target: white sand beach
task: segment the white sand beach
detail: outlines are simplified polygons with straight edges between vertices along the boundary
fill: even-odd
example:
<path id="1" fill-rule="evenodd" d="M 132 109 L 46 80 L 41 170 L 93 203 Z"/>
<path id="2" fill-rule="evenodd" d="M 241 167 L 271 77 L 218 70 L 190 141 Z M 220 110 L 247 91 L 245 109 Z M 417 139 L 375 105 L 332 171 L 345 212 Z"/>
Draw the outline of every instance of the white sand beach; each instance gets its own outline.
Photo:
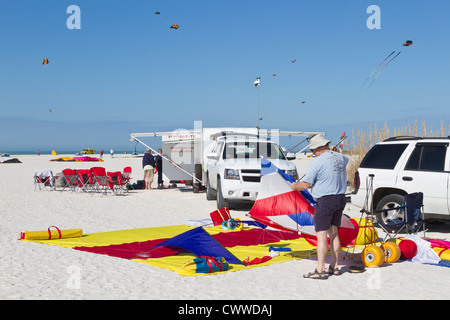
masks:
<path id="1" fill-rule="evenodd" d="M 123 170 L 127 165 L 132 167 L 132 183 L 143 178 L 141 158 L 127 155 L 104 156 L 104 162 L 98 163 L 76 162 L 49 162 L 56 156 L 44 155 L 11 155 L 18 158 L 23 163 L 0 164 L 0 212 L 2 222 L 0 226 L 0 299 L 109 299 L 220 300 L 342 299 L 450 299 L 450 268 L 405 261 L 370 269 L 363 273 L 348 273 L 349 262 L 342 262 L 343 275 L 333 276 L 324 281 L 304 279 L 302 275 L 316 269 L 316 260 L 312 258 L 292 261 L 235 272 L 216 275 L 193 277 L 184 277 L 170 271 L 123 259 L 54 246 L 18 240 L 21 231 L 47 230 L 48 226 L 57 226 L 61 229 L 82 228 L 84 234 L 136 228 L 182 225 L 187 221 L 209 218 L 209 213 L 216 209 L 216 202 L 206 200 L 205 194 L 179 189 L 153 190 L 134 190 L 123 196 L 108 195 L 104 196 L 66 191 L 34 191 L 33 175 L 36 170 L 52 170 L 55 174 L 66 168 L 88 168 L 99 165 L 110 171 Z M 450 224 L 430 224 L 427 236 L 441 239 L 450 240 Z M 344 213 L 360 218 L 360 209 L 348 203 Z M 78 287 L 70 284 L 73 269 L 80 273 L 80 281 Z M 295 160 L 301 176 L 308 165 L 308 160 Z M 244 217 L 250 208 L 231 211 L 232 217 Z"/>

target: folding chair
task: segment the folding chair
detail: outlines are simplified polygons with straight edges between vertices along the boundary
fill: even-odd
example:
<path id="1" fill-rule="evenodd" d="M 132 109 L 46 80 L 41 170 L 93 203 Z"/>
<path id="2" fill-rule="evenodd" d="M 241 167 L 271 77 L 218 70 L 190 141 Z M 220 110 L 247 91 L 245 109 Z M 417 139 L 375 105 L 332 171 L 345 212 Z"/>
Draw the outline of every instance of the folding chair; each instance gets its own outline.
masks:
<path id="1" fill-rule="evenodd" d="M 35 171 L 34 176 L 34 188 L 35 192 L 37 187 L 40 190 L 46 189 L 49 190 L 54 190 L 54 185 L 55 179 L 51 170 L 48 170 L 44 171 Z"/>
<path id="2" fill-rule="evenodd" d="M 123 169 L 122 178 L 122 183 L 125 190 L 128 191 L 127 187 L 126 187 L 128 183 L 129 183 L 131 179 L 131 175 L 132 169 L 131 167 L 126 167 Z"/>
<path id="3" fill-rule="evenodd" d="M 400 207 L 391 208 L 387 209 L 374 211 L 375 212 L 382 212 L 387 213 L 391 210 L 395 210 L 399 213 L 404 212 L 404 220 L 396 218 L 392 219 L 388 224 L 384 224 L 379 221 L 379 225 L 386 233 L 385 239 L 389 236 L 390 238 L 394 238 L 401 232 L 405 230 L 407 233 L 412 234 L 410 233 L 417 234 L 422 227 L 425 238 L 425 224 L 423 206 L 423 192 L 416 192 L 405 195 L 404 200 L 404 204 Z"/>
<path id="4" fill-rule="evenodd" d="M 101 195 L 106 195 L 108 190 L 110 188 L 107 177 L 105 168 L 101 167 L 92 167 L 91 170 L 94 181 L 94 191 L 101 193 L 104 193 Z"/>
<path id="5" fill-rule="evenodd" d="M 68 186 L 72 192 L 76 192 L 78 188 L 79 185 L 78 178 L 76 170 L 72 169 L 64 169 L 62 172 L 68 184 Z M 65 189 L 64 187 L 63 191 Z"/>
<path id="6" fill-rule="evenodd" d="M 115 172 L 107 172 L 108 183 L 110 188 L 114 194 L 118 195 L 118 194 L 122 193 L 123 190 L 122 185 L 123 187 L 122 173 L 119 171 Z"/>
<path id="7" fill-rule="evenodd" d="M 77 172 L 78 179 L 80 190 L 82 190 L 86 192 L 93 189 L 94 183 L 91 170 L 89 169 L 79 169 L 75 172 Z"/>

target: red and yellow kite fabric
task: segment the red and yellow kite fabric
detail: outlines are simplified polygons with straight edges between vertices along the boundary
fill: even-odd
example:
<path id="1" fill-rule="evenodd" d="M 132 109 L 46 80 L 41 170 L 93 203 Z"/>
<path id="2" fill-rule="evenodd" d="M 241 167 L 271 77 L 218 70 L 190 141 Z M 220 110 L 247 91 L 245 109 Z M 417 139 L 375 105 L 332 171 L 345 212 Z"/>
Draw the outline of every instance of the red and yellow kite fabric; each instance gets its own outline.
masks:
<path id="1" fill-rule="evenodd" d="M 205 275 L 187 270 L 182 268 L 186 262 L 197 257 L 181 247 L 167 246 L 158 247 L 157 245 L 172 238 L 194 230 L 194 228 L 184 225 L 174 226 L 123 230 L 99 233 L 85 234 L 81 237 L 73 238 L 53 238 L 49 240 L 32 240 L 24 239 L 24 241 L 31 241 L 69 248 L 92 253 L 108 255 L 112 257 L 121 258 L 173 271 L 181 275 L 188 276 Z M 235 271 L 297 259 L 301 259 L 313 256 L 316 248 L 311 245 L 304 239 L 293 233 L 271 230 L 270 231 L 257 228 L 249 228 L 239 231 L 226 231 L 216 228 L 205 228 L 204 230 L 218 243 L 243 263 L 239 264 L 231 264 L 229 269 L 213 274 Z M 273 258 L 269 257 L 269 247 L 278 248 L 289 248 L 290 250 Z"/>

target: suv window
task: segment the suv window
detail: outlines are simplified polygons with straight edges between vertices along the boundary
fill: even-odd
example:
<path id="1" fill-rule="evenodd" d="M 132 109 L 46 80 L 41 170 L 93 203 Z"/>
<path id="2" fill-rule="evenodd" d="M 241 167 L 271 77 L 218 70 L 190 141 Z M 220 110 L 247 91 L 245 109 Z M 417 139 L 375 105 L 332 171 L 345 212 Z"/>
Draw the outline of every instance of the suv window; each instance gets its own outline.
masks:
<path id="1" fill-rule="evenodd" d="M 360 165 L 361 168 L 389 169 L 394 169 L 395 166 L 400 157 L 408 145 L 409 144 L 380 144 L 374 146 L 366 155 L 362 161 Z"/>
<path id="2" fill-rule="evenodd" d="M 435 171 L 444 171 L 445 160 L 446 150 L 446 145 L 442 144 L 417 144 L 408 161 L 405 167 L 405 170 Z"/>

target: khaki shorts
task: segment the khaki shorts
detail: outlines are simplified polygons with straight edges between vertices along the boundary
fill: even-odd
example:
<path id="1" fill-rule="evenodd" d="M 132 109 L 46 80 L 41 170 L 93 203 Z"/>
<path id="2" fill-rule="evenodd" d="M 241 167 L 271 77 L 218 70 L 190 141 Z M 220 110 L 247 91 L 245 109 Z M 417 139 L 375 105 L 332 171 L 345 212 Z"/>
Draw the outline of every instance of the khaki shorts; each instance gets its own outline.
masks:
<path id="1" fill-rule="evenodd" d="M 144 168 L 144 179 L 147 180 L 153 181 L 154 171 L 154 170 L 153 166 L 149 165 L 146 165 Z"/>

